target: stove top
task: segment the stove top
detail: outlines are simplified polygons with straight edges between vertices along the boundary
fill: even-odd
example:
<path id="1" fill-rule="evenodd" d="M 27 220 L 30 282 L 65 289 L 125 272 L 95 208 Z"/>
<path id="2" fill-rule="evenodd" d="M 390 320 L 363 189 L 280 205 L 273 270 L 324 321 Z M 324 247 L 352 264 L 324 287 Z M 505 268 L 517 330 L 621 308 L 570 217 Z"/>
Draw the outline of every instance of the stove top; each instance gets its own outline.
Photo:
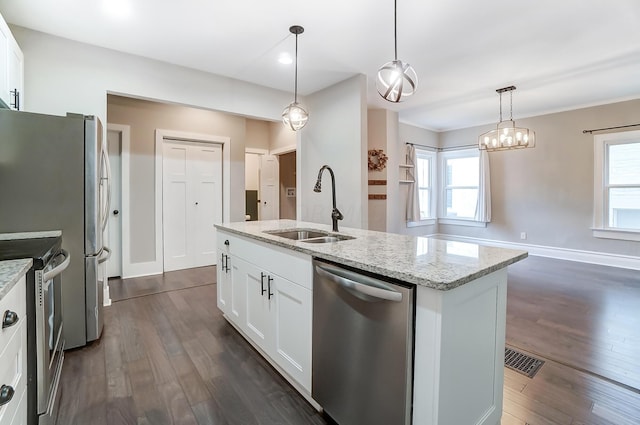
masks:
<path id="1" fill-rule="evenodd" d="M 10 240 L 0 240 L 0 260 L 7 260 L 25 258 L 32 258 L 34 261 L 34 267 L 38 269 L 42 268 L 48 261 L 60 251 L 62 239 L 61 237 L 49 237 L 45 238 L 18 239 Z"/>

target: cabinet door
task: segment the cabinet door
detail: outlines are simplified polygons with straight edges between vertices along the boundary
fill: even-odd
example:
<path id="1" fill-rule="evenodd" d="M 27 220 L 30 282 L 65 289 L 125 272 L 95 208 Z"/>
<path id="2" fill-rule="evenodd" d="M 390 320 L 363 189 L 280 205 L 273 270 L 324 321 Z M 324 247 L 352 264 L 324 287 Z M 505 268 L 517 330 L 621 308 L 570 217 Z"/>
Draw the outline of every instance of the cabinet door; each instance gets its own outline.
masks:
<path id="1" fill-rule="evenodd" d="M 271 332 L 272 322 L 270 316 L 270 304 L 268 288 L 268 275 L 252 264 L 241 260 L 240 272 L 246 287 L 246 316 L 245 325 L 243 329 L 252 340 L 268 354 L 270 350 Z"/>
<path id="2" fill-rule="evenodd" d="M 11 36 L 8 46 L 8 69 L 7 67 L 8 77 L 9 105 L 12 109 L 19 110 L 24 110 L 24 103 L 23 62 L 23 53 L 15 40 Z"/>
<path id="3" fill-rule="evenodd" d="M 273 350 L 270 355 L 281 367 L 307 390 L 311 392 L 311 345 L 312 331 L 311 327 L 312 321 L 312 294 L 310 290 L 281 277 L 272 275 L 276 285 L 271 284 L 274 295 L 271 300 L 271 310 L 274 323 Z"/>
<path id="4" fill-rule="evenodd" d="M 0 15 L 0 99 L 8 106 L 11 104 L 10 100 L 8 82 L 8 63 L 9 55 L 7 54 L 9 47 L 10 40 L 13 38 L 8 27 Z"/>
<path id="5" fill-rule="evenodd" d="M 223 313 L 228 314 L 229 310 L 231 294 L 231 259 L 226 253 L 219 249 L 218 248 L 217 253 L 218 258 L 217 263 L 217 306 Z"/>
<path id="6" fill-rule="evenodd" d="M 227 304 L 225 312 L 231 321 L 243 330 L 245 330 L 244 326 L 246 315 L 246 267 L 247 263 L 236 257 L 231 258 L 233 259 L 229 259 L 229 272 L 230 276 L 228 281 L 230 288 L 228 289 Z"/>

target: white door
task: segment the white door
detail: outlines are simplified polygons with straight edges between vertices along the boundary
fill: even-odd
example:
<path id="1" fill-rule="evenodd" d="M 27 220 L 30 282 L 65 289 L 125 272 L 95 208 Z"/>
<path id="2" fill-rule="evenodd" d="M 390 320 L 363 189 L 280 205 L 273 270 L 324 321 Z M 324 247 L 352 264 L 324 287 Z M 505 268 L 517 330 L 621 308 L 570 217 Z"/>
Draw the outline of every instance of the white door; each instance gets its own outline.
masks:
<path id="1" fill-rule="evenodd" d="M 109 160 L 111 169 L 111 198 L 110 208 L 108 212 L 109 216 L 106 229 L 107 245 L 111 250 L 111 255 L 107 263 L 107 277 L 118 277 L 122 276 L 122 256 L 121 252 L 122 240 L 122 234 L 121 181 L 121 141 L 120 137 L 121 133 L 117 131 L 107 131 L 107 142 Z"/>
<path id="2" fill-rule="evenodd" d="M 261 155 L 260 166 L 260 220 L 270 220 L 279 219 L 279 165 L 277 156 L 267 155 Z"/>
<path id="3" fill-rule="evenodd" d="M 169 271 L 216 264 L 216 244 L 214 223 L 222 223 L 222 145 L 164 141 L 163 146 L 163 232 L 164 270 Z"/>

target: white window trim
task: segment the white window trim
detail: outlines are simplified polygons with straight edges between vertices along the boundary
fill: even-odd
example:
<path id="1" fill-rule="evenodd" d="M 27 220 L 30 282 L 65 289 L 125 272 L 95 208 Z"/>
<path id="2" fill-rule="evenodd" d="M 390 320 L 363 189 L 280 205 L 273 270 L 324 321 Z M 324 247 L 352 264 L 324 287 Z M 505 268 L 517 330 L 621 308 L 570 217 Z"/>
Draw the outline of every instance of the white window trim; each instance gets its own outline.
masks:
<path id="1" fill-rule="evenodd" d="M 640 138 L 640 130 L 630 131 L 598 135 L 594 136 L 594 214 L 592 232 L 593 237 L 599 238 L 636 241 L 640 241 L 640 231 L 636 230 L 611 228 L 608 225 L 607 214 L 606 212 L 608 207 L 604 189 L 607 179 L 608 164 L 605 163 L 605 153 L 609 144 L 618 144 L 628 142 L 637 142 Z"/>
<path id="2" fill-rule="evenodd" d="M 446 198 L 445 193 L 446 189 L 445 185 L 446 179 L 446 159 L 469 157 L 475 157 L 479 158 L 479 150 L 475 148 L 454 150 L 439 153 L 439 163 L 438 161 L 440 171 L 439 174 L 440 177 L 438 186 L 439 188 L 439 210 L 438 224 L 444 224 L 477 227 L 486 227 L 487 223 L 476 220 L 472 218 L 458 218 L 448 217 L 446 214 Z"/>
<path id="3" fill-rule="evenodd" d="M 438 160 L 436 152 L 430 149 L 425 149 L 415 145 L 416 153 L 416 158 L 426 158 L 430 160 L 430 168 L 429 172 L 430 186 L 430 196 L 429 203 L 430 207 L 429 218 L 417 221 L 411 221 L 406 223 L 406 227 L 409 228 L 434 225 L 437 223 L 437 213 L 438 191 L 439 187 L 437 177 Z M 415 184 L 418 184 L 418 171 L 416 167 L 414 171 Z"/>

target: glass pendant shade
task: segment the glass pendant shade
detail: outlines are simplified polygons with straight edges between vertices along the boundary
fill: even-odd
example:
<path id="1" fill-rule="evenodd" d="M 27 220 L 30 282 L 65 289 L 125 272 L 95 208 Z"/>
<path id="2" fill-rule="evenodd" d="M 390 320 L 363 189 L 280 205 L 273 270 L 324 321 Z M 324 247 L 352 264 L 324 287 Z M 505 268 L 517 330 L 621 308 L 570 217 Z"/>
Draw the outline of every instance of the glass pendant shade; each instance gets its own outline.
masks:
<path id="1" fill-rule="evenodd" d="M 405 98 L 414 94 L 417 87 L 417 75 L 412 66 L 399 60 L 394 60 L 382 66 L 378 71 L 376 82 L 377 91 L 385 100 L 396 103 L 401 101 Z"/>
<path id="2" fill-rule="evenodd" d="M 298 103 L 294 101 L 288 106 L 284 110 L 282 114 L 283 123 L 293 131 L 297 131 L 304 127 L 308 120 L 309 116 L 307 111 Z"/>
<path id="3" fill-rule="evenodd" d="M 495 129 L 489 131 L 482 134 L 478 137 L 478 146 L 479 150 L 494 151 L 527 148 L 531 148 L 535 147 L 535 132 L 529 129 L 516 126 L 512 116 L 512 96 L 511 99 L 511 114 L 509 120 L 502 120 L 502 93 L 507 92 L 512 92 L 516 88 L 513 86 L 508 87 L 496 90 L 500 95 L 500 120 Z"/>
<path id="4" fill-rule="evenodd" d="M 294 90 L 294 101 L 283 110 L 282 117 L 283 123 L 293 131 L 297 131 L 301 129 L 306 125 L 309 118 L 309 114 L 297 101 L 297 93 L 298 81 L 297 77 L 298 53 L 298 35 L 304 33 L 304 27 L 297 25 L 289 27 L 290 32 L 295 35 L 295 67 Z"/>

